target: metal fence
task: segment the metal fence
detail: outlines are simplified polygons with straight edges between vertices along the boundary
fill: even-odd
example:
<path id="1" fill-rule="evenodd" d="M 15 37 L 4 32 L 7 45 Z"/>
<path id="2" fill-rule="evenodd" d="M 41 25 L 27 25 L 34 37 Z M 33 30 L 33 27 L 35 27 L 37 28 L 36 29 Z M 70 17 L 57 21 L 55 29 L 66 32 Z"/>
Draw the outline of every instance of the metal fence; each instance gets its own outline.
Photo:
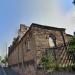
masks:
<path id="1" fill-rule="evenodd" d="M 71 67 L 74 65 L 75 62 L 75 52 L 72 52 L 72 50 L 68 48 L 68 45 L 64 46 L 62 45 L 61 46 L 55 47 L 54 48 L 46 48 L 45 52 L 49 55 L 52 55 L 53 59 L 56 61 L 52 62 L 55 63 L 59 67 L 60 70 L 59 71 L 57 69 L 56 72 L 55 71 L 51 73 L 49 73 L 49 75 L 75 75 L 75 73 L 69 73 L 69 71 L 72 71 Z M 46 72 L 43 71 L 40 71 L 43 72 L 44 75 L 46 75 Z M 43 69 L 44 70 L 44 68 Z M 66 71 L 68 71 L 66 72 Z M 48 75 L 48 73 L 47 74 Z M 58 71 L 58 72 L 57 72 Z M 62 71 L 62 72 L 61 71 Z M 64 71 L 64 72 L 63 72 Z"/>

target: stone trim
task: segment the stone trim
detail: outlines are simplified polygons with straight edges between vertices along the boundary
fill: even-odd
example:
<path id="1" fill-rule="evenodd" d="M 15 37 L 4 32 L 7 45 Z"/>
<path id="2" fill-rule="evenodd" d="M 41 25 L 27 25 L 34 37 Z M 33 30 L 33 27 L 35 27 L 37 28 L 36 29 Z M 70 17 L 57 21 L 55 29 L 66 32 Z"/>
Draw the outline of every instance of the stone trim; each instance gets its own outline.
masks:
<path id="1" fill-rule="evenodd" d="M 34 23 L 32 23 L 30 27 L 36 27 L 44 29 L 53 30 L 61 31 L 65 31 L 65 28 L 60 28 L 54 27 L 43 25 L 38 24 Z"/>

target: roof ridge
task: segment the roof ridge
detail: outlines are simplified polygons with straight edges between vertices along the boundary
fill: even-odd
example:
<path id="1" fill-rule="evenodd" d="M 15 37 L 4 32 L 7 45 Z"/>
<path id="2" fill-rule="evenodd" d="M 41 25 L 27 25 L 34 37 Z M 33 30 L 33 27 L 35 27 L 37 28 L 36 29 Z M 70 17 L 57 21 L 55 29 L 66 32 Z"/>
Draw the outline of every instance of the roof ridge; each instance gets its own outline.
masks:
<path id="1" fill-rule="evenodd" d="M 32 23 L 30 27 L 36 27 L 48 29 L 52 29 L 61 30 L 65 31 L 65 28 L 61 28 L 49 26 L 39 24 L 35 23 Z"/>

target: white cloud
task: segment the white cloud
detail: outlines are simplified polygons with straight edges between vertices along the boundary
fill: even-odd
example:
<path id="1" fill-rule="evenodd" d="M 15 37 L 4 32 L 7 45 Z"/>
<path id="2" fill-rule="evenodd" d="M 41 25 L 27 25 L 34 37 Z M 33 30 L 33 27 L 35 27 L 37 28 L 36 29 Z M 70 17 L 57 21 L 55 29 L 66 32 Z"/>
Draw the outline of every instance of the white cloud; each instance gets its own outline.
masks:
<path id="1" fill-rule="evenodd" d="M 34 23 L 39 23 L 45 25 L 43 24 L 52 26 L 57 27 L 62 27 L 67 29 L 66 32 L 72 34 L 75 29 L 74 30 L 75 24 L 74 20 L 75 22 L 74 14 L 74 9 L 73 9 L 68 12 L 66 13 L 68 14 L 64 14 L 64 12 L 63 7 L 62 9 L 60 5 L 62 4 L 60 4 L 62 0 L 31 0 L 31 3 L 29 3 L 29 1 L 30 0 L 26 0 L 28 1 L 26 2 L 30 4 L 29 5 L 27 4 L 28 6 L 29 7 L 23 6 L 22 9 L 23 7 L 22 12 L 26 13 L 26 12 L 28 13 L 24 16 L 28 16 L 30 19 L 29 18 L 29 23 L 36 22 Z M 25 19 L 27 18 L 22 19 L 24 15 L 23 15 L 21 19 L 21 23 L 25 21 L 26 23 Z M 25 2 L 24 3 L 23 1 L 24 5 L 26 5 Z M 27 7 L 27 11 L 26 9 Z"/>
<path id="2" fill-rule="evenodd" d="M 67 29 L 67 31 L 65 31 L 71 34 L 73 34 L 73 33 L 75 30 L 75 8 L 73 6 L 72 10 L 71 10 L 66 14 L 65 21 L 65 26 Z"/>
<path id="3" fill-rule="evenodd" d="M 64 17 L 62 13 L 62 9 L 61 11 L 59 0 L 43 0 L 45 1 L 41 0 L 42 1 L 37 1 L 41 3 L 37 3 L 35 7 L 35 10 L 32 10 L 34 14 L 32 14 L 33 18 L 33 20 L 32 18 L 33 22 L 35 22 L 43 24 L 52 25 L 50 26 L 64 27 L 63 24 L 64 26 Z M 36 10 L 36 8 L 37 8 L 37 9 Z"/>

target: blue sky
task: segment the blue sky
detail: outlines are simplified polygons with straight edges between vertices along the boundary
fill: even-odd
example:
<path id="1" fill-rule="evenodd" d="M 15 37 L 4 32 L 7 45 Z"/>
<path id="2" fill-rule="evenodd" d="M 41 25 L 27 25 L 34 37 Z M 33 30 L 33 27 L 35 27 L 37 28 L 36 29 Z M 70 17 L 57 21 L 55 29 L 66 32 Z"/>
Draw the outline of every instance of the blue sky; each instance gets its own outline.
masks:
<path id="1" fill-rule="evenodd" d="M 5 54 L 6 44 L 9 44 L 12 40 L 14 36 L 16 36 L 20 23 L 26 23 L 24 24 L 29 25 L 33 22 L 43 24 L 54 26 L 61 27 L 66 27 L 68 30 L 68 26 L 70 29 L 70 26 L 58 25 L 60 24 L 64 24 L 64 20 L 63 22 L 62 19 L 65 19 L 62 17 L 72 12 L 74 7 L 72 3 L 72 0 L 0 0 L 0 35 L 1 33 L 0 42 L 0 55 L 4 56 L 3 55 Z M 59 14 L 58 15 L 54 15 L 56 14 L 52 11 L 57 11 L 55 12 Z M 68 31 L 70 30 L 66 31 L 69 33 Z M 61 21 L 60 19 L 61 18 Z"/>

